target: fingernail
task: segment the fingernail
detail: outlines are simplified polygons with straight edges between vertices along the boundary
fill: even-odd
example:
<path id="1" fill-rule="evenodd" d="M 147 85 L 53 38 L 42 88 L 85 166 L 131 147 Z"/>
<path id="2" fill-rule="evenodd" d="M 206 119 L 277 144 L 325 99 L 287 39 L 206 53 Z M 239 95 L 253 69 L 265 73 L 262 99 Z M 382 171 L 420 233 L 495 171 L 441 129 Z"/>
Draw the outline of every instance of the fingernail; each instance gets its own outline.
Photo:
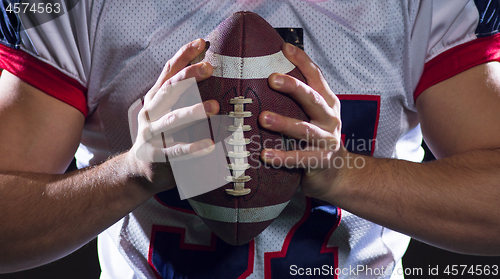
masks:
<path id="1" fill-rule="evenodd" d="M 213 107 L 211 103 L 212 102 L 206 101 L 208 102 L 204 102 L 204 105 L 205 113 L 209 113 L 212 112 Z"/>
<path id="2" fill-rule="evenodd" d="M 290 54 L 293 54 L 295 52 L 296 48 L 295 46 L 289 43 L 287 43 L 285 47 L 286 52 Z"/>
<path id="3" fill-rule="evenodd" d="M 206 75 L 208 68 L 207 70 L 207 66 L 204 62 L 200 67 L 197 68 L 197 73 L 201 76 L 202 76 Z"/>
<path id="4" fill-rule="evenodd" d="M 264 157 L 269 159 L 271 158 L 274 158 L 275 156 L 274 152 L 270 151 L 272 150 L 267 150 L 266 152 L 265 150 Z"/>
<path id="5" fill-rule="evenodd" d="M 201 43 L 201 39 L 199 39 L 195 40 L 193 43 L 192 41 L 191 47 L 197 49 L 200 47 Z"/>
<path id="6" fill-rule="evenodd" d="M 284 77 L 278 75 L 278 77 L 277 75 L 274 79 L 274 82 L 275 86 L 280 87 L 284 84 Z"/>
<path id="7" fill-rule="evenodd" d="M 266 126 L 270 126 L 274 123 L 275 119 L 274 115 L 273 115 L 270 113 L 269 113 L 264 116 L 264 121 Z"/>

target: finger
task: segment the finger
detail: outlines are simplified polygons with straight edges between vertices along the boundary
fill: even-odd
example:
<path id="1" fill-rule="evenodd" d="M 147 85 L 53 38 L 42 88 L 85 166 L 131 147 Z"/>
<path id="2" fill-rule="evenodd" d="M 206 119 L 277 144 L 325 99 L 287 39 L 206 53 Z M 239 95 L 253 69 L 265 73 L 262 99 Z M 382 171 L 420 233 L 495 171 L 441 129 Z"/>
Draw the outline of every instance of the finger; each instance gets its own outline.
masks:
<path id="1" fill-rule="evenodd" d="M 204 103 L 199 103 L 192 106 L 177 109 L 168 113 L 164 115 L 158 119 L 150 122 L 150 130 L 153 135 L 157 135 L 161 133 L 165 133 L 165 135 L 169 135 L 178 131 L 184 129 L 200 120 L 207 119 L 207 115 L 212 115 L 218 113 L 218 104 L 215 100 L 211 100 Z"/>
<path id="2" fill-rule="evenodd" d="M 185 160 L 199 157 L 207 155 L 211 153 L 215 148 L 213 141 L 209 139 L 205 139 L 192 143 L 171 143 L 165 147 L 161 147 L 153 145 L 148 142 L 143 143 L 136 151 L 136 157 L 140 160 L 147 162 L 154 163 L 165 163 L 171 160 Z"/>
<path id="3" fill-rule="evenodd" d="M 325 150 L 317 151 L 282 151 L 271 149 L 264 149 L 261 153 L 261 158 L 265 163 L 274 167 L 297 168 L 301 168 L 309 170 L 312 169 L 328 168 L 332 166 L 331 160 L 333 153 L 329 151 Z"/>
<path id="4" fill-rule="evenodd" d="M 153 88 L 145 95 L 144 102 L 147 104 L 156 99 L 155 103 L 164 103 L 167 99 L 169 103 L 164 105 L 171 107 L 186 90 L 189 89 L 189 85 L 196 86 L 196 83 L 206 79 L 212 75 L 213 67 L 208 63 L 202 62 L 182 69 L 163 83 L 158 89 Z M 190 79 L 194 80 L 190 84 Z M 191 90 L 187 92 L 193 92 L 193 88 Z M 153 102 L 152 106 L 155 106 Z M 187 83 L 183 82 L 187 81 Z"/>
<path id="5" fill-rule="evenodd" d="M 152 121 L 156 120 L 167 112 L 169 112 L 179 99 L 181 95 L 185 95 L 184 100 L 191 100 L 190 103 L 193 104 L 197 102 L 201 102 L 201 98 L 197 84 L 197 82 L 209 77 L 211 75 L 213 68 L 207 63 L 202 63 L 184 69 L 162 85 L 160 89 L 156 92 L 148 92 L 144 100 L 145 108 L 150 115 Z M 202 73 L 199 71 L 205 71 Z"/>
<path id="6" fill-rule="evenodd" d="M 161 150 L 167 155 L 167 156 L 170 161 L 175 159 L 176 161 L 180 161 L 187 160 L 204 156 L 210 154 L 215 148 L 214 142 L 210 139 L 206 139 L 191 143 L 174 143 L 170 146 Z"/>
<path id="7" fill-rule="evenodd" d="M 308 85 L 321 94 L 325 99 L 330 107 L 336 104 L 336 96 L 330 89 L 320 69 L 309 57 L 304 51 L 297 47 L 289 43 L 285 43 L 282 49 L 285 57 L 297 67 L 303 75 L 306 80 Z"/>
<path id="8" fill-rule="evenodd" d="M 186 67 L 175 74 L 168 79 L 164 84 L 171 84 L 183 80 L 191 78 L 195 78 L 197 83 L 204 80 L 211 76 L 213 72 L 213 67 L 209 63 L 205 62 L 202 62 Z"/>
<path id="9" fill-rule="evenodd" d="M 306 84 L 291 76 L 275 73 L 269 76 L 269 85 L 276 90 L 289 95 L 300 103 L 305 112 L 314 120 L 324 123 L 328 123 L 332 117 L 340 117 L 337 115 L 340 110 L 335 107 L 332 108 L 326 101 L 323 96 Z"/>
<path id="10" fill-rule="evenodd" d="M 145 97 L 145 101 L 148 102 L 152 96 L 149 96 L 155 94 L 163 84 L 169 80 L 173 76 L 190 64 L 190 60 L 191 61 L 204 51 L 206 46 L 208 46 L 203 39 L 197 39 L 192 42 L 185 45 L 169 60 L 168 60 L 163 69 L 162 72 L 154 85 Z"/>
<path id="11" fill-rule="evenodd" d="M 167 80 L 185 67 L 202 52 L 205 50 L 206 42 L 202 39 L 197 39 L 181 47 L 177 52 L 170 60 L 168 60 L 163 69 L 161 74 L 154 87 L 157 89 Z"/>
<path id="12" fill-rule="evenodd" d="M 312 145 L 324 148 L 329 148 L 338 145 L 338 140 L 329 132 L 331 127 L 322 128 L 314 124 L 299 120 L 279 115 L 271 112 L 266 111 L 259 115 L 259 122 L 264 128 L 278 132 L 297 139 L 304 140 Z"/>

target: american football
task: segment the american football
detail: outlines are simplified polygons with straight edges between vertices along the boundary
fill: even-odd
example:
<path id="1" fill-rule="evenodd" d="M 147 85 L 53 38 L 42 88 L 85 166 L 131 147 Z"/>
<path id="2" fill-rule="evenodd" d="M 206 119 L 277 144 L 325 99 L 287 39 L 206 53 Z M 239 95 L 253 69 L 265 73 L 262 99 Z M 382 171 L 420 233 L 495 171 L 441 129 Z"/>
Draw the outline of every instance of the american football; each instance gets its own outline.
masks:
<path id="1" fill-rule="evenodd" d="M 259 157 L 263 148 L 271 148 L 283 150 L 298 148 L 297 144 L 281 134 L 263 129 L 258 123 L 259 114 L 266 110 L 297 119 L 308 120 L 307 116 L 295 100 L 270 88 L 267 81 L 269 75 L 276 72 L 290 75 L 304 81 L 302 74 L 292 63 L 287 60 L 281 51 L 284 41 L 269 23 L 255 13 L 247 12 L 237 12 L 221 23 L 205 40 L 211 43 L 209 48 L 199 60 L 208 62 L 215 68 L 212 77 L 199 83 L 198 87 L 203 101 L 214 99 L 220 103 L 220 115 L 225 115 L 224 121 L 215 121 L 211 118 L 211 128 L 214 142 L 223 142 L 226 147 L 227 165 L 232 175 L 224 178 L 228 183 L 219 189 L 188 199 L 197 214 L 214 233 L 227 243 L 234 245 L 241 245 L 249 242 L 263 231 L 284 209 L 300 184 L 301 170 L 283 167 L 275 168 L 263 164 Z M 207 172 L 211 175 L 218 175 L 212 154 L 200 159 L 208 169 L 213 168 L 215 172 Z M 194 141 L 202 139 L 202 136 L 191 133 L 175 138 L 179 141 Z"/>

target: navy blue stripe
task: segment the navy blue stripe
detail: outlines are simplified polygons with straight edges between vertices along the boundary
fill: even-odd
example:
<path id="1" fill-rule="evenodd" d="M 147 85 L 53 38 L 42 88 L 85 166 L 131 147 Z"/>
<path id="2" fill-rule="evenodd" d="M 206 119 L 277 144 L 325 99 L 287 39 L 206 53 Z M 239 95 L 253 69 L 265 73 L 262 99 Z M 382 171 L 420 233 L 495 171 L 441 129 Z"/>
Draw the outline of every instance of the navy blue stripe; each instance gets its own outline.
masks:
<path id="1" fill-rule="evenodd" d="M 479 13 L 479 23 L 475 33 L 476 33 L 477 37 L 483 37 L 498 33 L 500 26 L 500 0 L 474 0 Z"/>
<path id="2" fill-rule="evenodd" d="M 20 32 L 21 28 L 21 23 L 18 17 L 15 13 L 9 12 L 6 11 L 8 5 L 13 3 L 17 3 L 21 0 L 2 0 L 2 5 L 0 5 L 1 12 L 0 15 L 1 16 L 0 23 L 0 43 L 9 47 L 18 49 L 21 42 Z"/>

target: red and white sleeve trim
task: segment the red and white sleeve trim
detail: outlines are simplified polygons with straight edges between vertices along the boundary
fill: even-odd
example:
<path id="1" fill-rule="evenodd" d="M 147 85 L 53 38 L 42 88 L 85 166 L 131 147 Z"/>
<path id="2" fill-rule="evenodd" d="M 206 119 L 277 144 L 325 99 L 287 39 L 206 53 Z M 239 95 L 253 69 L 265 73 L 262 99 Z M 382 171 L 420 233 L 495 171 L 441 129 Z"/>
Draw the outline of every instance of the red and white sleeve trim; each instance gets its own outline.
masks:
<path id="1" fill-rule="evenodd" d="M 491 36 L 480 38 L 474 40 L 455 47 L 440 54 L 425 64 L 423 73 L 414 93 L 414 100 L 416 100 L 420 94 L 428 88 L 457 74 L 475 66 L 493 61 L 500 61 L 500 34 L 496 34 Z"/>
<path id="2" fill-rule="evenodd" d="M 51 96 L 60 100 L 78 109 L 86 118 L 88 113 L 86 96 L 88 90 L 77 81 L 63 73 L 54 67 L 35 58 L 23 51 L 10 48 L 0 44 L 0 68 L 7 70 L 29 84 Z"/>

